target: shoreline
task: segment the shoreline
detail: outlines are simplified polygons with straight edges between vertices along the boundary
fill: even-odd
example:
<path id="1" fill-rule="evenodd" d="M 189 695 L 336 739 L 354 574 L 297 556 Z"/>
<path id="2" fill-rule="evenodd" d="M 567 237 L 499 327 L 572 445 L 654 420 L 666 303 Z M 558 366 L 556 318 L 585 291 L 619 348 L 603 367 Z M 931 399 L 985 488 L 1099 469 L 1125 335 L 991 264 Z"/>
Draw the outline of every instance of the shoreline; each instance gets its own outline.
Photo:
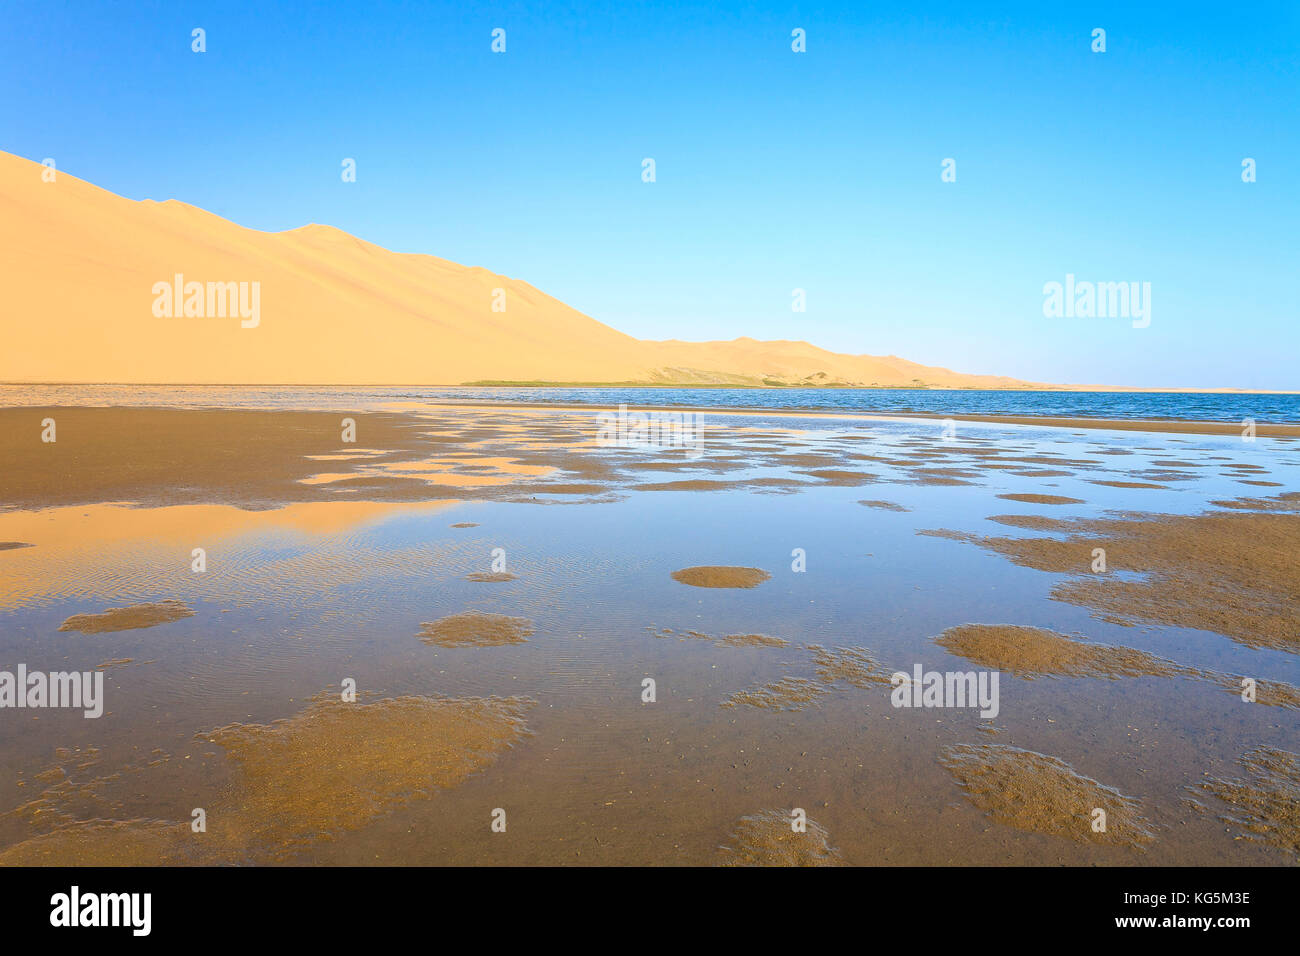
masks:
<path id="1" fill-rule="evenodd" d="M 1232 436 L 1242 434 L 1242 423 L 1187 419 L 1132 419 L 959 413 L 837 411 L 818 409 L 780 409 L 736 406 L 664 405 L 628 404 L 629 408 L 644 412 L 686 413 L 732 417 L 745 416 L 800 419 L 837 419 L 850 421 L 905 422 L 941 422 L 949 420 L 983 424 L 1065 429 Z M 522 413 L 548 410 L 601 412 L 619 407 L 613 404 L 570 402 L 532 402 L 442 399 L 428 402 L 394 401 L 378 403 L 374 411 L 399 414 L 414 413 L 420 410 L 492 409 Z M 352 409 L 346 404 L 300 406 L 135 404 L 127 405 L 53 404 L 43 403 L 30 405 L 0 405 L 0 411 L 14 412 L 20 409 L 82 409 L 230 411 L 333 413 Z M 1300 423 L 1256 422 L 1256 437 L 1291 439 L 1300 437 Z"/>
<path id="2" fill-rule="evenodd" d="M 485 380 L 455 383 L 409 383 L 233 382 L 109 382 L 75 381 L 0 380 L 0 387 L 204 388 L 367 389 L 490 389 L 494 388 L 545 389 L 591 388 L 596 389 L 728 389 L 752 391 L 818 391 L 835 392 L 854 391 L 873 392 L 886 391 L 1048 393 L 1180 394 L 1297 395 L 1300 389 L 1259 389 L 1228 387 L 1162 386 L 1134 386 L 1049 384 L 1018 386 L 872 385 L 772 385 L 720 382 L 716 383 L 535 381 Z"/>
<path id="3" fill-rule="evenodd" d="M 1162 420 L 1080 418 L 1049 416 L 950 414 L 899 412 L 888 414 L 866 412 L 669 405 L 637 405 L 637 411 L 682 412 L 728 416 L 753 416 L 907 422 L 912 421 L 941 422 L 948 419 L 978 423 L 1020 425 L 1031 427 L 1074 428 L 1140 432 L 1215 435 L 1240 435 L 1241 423 L 1178 419 Z M 419 407 L 446 409 L 463 408 L 490 408 L 524 411 L 532 409 L 585 410 L 602 411 L 615 407 L 590 403 L 531 402 L 521 403 L 475 401 L 426 402 Z M 1300 423 L 1256 423 L 1256 434 L 1263 437 L 1300 438 Z"/>

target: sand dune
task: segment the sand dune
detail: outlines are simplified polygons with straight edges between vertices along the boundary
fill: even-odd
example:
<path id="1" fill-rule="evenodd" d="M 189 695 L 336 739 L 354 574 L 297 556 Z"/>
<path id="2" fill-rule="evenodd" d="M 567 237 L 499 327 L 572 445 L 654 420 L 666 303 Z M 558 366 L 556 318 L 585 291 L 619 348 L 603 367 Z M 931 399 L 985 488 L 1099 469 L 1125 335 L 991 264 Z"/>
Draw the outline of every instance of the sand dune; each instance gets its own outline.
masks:
<path id="1" fill-rule="evenodd" d="M 289 384 L 454 384 L 483 381 L 897 385 L 1015 387 L 1027 384 L 1001 377 L 964 375 L 888 357 L 839 355 L 799 341 L 648 342 L 620 333 L 521 281 L 429 256 L 394 253 L 328 226 L 311 225 L 275 234 L 248 229 L 178 201 L 127 200 L 60 171 L 55 182 L 45 182 L 38 163 L 0 151 L 0 267 L 4 272 L 0 381 L 33 382 Z M 205 315 L 185 315 L 186 288 L 160 317 L 158 283 L 172 284 L 176 275 L 204 285 L 192 303 Z M 233 296 L 228 310 L 208 294 L 207 283 L 244 283 L 249 318 L 241 319 Z"/>

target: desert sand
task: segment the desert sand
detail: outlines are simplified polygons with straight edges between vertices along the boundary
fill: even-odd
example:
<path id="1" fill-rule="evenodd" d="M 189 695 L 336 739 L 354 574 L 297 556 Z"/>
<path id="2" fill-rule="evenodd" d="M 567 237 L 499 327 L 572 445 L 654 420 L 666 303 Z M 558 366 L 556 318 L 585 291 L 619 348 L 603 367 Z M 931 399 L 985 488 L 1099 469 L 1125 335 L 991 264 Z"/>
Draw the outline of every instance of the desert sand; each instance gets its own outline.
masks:
<path id="1" fill-rule="evenodd" d="M 41 164 L 0 151 L 0 259 L 6 271 L 5 350 L 0 355 L 0 381 L 31 382 L 290 384 L 457 384 L 486 381 L 587 383 L 778 384 L 1024 388 L 1029 384 L 1001 376 L 961 374 L 892 357 L 835 354 L 800 341 L 761 342 L 747 337 L 724 342 L 641 341 L 600 323 L 520 280 L 426 255 L 395 253 L 328 226 L 313 224 L 277 233 L 248 229 L 181 201 L 128 200 L 59 170 L 54 182 L 43 182 Z M 155 283 L 173 283 L 177 274 L 192 282 L 205 283 L 260 283 L 257 326 L 244 328 L 239 316 L 157 317 L 153 311 Z"/>

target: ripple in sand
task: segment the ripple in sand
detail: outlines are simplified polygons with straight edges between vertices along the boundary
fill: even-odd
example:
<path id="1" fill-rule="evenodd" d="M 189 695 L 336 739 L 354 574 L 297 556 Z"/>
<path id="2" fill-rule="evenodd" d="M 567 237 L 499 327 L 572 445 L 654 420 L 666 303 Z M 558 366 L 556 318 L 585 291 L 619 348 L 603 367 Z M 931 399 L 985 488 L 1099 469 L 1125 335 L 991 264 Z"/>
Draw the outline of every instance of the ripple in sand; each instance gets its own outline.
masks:
<path id="1" fill-rule="evenodd" d="M 736 634 L 719 637 L 714 637 L 699 631 L 689 630 L 676 635 L 681 639 L 686 639 L 707 641 L 720 646 L 743 647 L 786 647 L 789 642 L 782 638 L 759 634 Z M 670 628 L 664 628 L 654 633 L 657 638 L 668 638 L 674 636 L 675 632 Z"/>
<path id="2" fill-rule="evenodd" d="M 743 704 L 764 709 L 783 711 L 798 711 L 829 693 L 824 683 L 803 678 L 785 677 L 756 687 L 736 692 L 722 702 L 721 706 L 729 708 Z"/>
<path id="3" fill-rule="evenodd" d="M 736 634 L 723 637 L 718 639 L 717 643 L 728 646 L 742 646 L 785 647 L 789 642 L 781 638 L 758 634 Z"/>
<path id="4" fill-rule="evenodd" d="M 891 673 L 885 668 L 864 648 L 855 647 L 828 649 L 819 645 L 809 645 L 808 649 L 812 652 L 817 678 L 822 684 L 832 684 L 836 682 L 844 682 L 860 688 L 867 688 L 874 684 L 891 684 Z"/>
<path id="5" fill-rule="evenodd" d="M 187 823 L 141 819 L 137 820 L 102 820 L 80 821 L 34 837 L 0 851 L 0 866 L 169 866 L 202 863 L 202 847 Z"/>
<path id="6" fill-rule="evenodd" d="M 104 633 L 151 627 L 193 616 L 194 612 L 182 601 L 167 600 L 157 603 L 146 603 L 123 608 L 111 608 L 99 614 L 79 614 L 71 616 L 59 627 L 59 631 L 78 631 L 84 633 Z"/>
<path id="7" fill-rule="evenodd" d="M 832 691 L 838 682 L 865 689 L 875 685 L 890 685 L 891 673 L 864 648 L 854 647 L 828 649 L 820 645 L 807 645 L 815 672 L 813 679 L 787 676 L 737 692 L 722 701 L 721 706 L 731 708 L 742 704 L 765 709 L 783 711 L 797 711 L 816 703 Z"/>
<path id="8" fill-rule="evenodd" d="M 532 622 L 526 618 L 476 611 L 467 611 L 422 624 L 418 637 L 427 644 L 445 647 L 490 646 L 524 643 L 534 630 Z"/>
<path id="9" fill-rule="evenodd" d="M 969 801 L 996 821 L 1021 830 L 1063 836 L 1078 841 L 1140 848 L 1155 838 L 1151 823 L 1140 814 L 1140 802 L 1077 772 L 1057 758 L 1007 745 L 953 745 L 942 750 L 940 761 L 964 791 Z M 1106 814 L 1106 831 L 1093 832 L 1093 809 L 1102 808 Z"/>
<path id="10" fill-rule="evenodd" d="M 1251 750 L 1239 759 L 1249 776 L 1244 780 L 1226 780 L 1214 778 L 1200 784 L 1200 789 L 1229 805 L 1231 809 L 1221 815 L 1221 819 L 1243 829 L 1245 839 L 1286 850 L 1300 857 L 1300 755 L 1276 748 L 1264 746 Z"/>
<path id="11" fill-rule="evenodd" d="M 728 845 L 720 848 L 722 866 L 808 867 L 817 866 L 842 866 L 846 864 L 839 850 L 830 846 L 828 830 L 811 819 L 806 820 L 806 832 L 793 832 L 791 815 L 781 810 L 768 810 L 741 818 L 734 829 Z"/>
<path id="12" fill-rule="evenodd" d="M 672 578 L 681 583 L 697 587 L 714 588 L 752 588 L 769 579 L 771 574 L 760 569 L 747 567 L 725 566 L 696 566 L 678 570 L 671 573 Z"/>
<path id="13" fill-rule="evenodd" d="M 0 541 L 0 551 L 10 550 L 24 548 L 33 547 L 34 545 L 26 542 L 12 541 Z"/>
<path id="14" fill-rule="evenodd" d="M 1031 493 L 1010 493 L 997 495 L 1001 499 L 1029 503 L 1055 505 L 1078 504 L 1086 503 L 1081 499 L 1063 496 Z"/>
<path id="15" fill-rule="evenodd" d="M 1051 631 L 1028 626 L 967 624 L 947 629 L 934 641 L 950 652 L 989 669 L 1005 671 L 1027 679 L 1038 677 L 1093 677 L 1114 679 L 1124 677 L 1192 675 L 1199 672 L 1133 648 L 1086 643 Z"/>

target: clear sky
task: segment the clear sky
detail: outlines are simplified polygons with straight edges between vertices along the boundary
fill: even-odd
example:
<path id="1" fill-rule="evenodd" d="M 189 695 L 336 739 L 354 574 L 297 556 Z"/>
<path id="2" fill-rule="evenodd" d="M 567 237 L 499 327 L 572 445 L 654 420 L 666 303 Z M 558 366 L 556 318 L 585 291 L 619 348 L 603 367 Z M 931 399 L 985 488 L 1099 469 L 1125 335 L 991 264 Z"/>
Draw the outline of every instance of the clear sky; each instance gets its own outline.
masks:
<path id="1" fill-rule="evenodd" d="M 1087 3 L 656 3 L 112 3 L 0 0 L 0 146 L 132 198 L 180 199 L 256 229 L 280 230 L 321 221 L 398 251 L 425 252 L 521 279 L 638 338 L 791 338 L 846 352 L 894 355 L 957 369 L 1060 382 L 1300 389 L 1300 3 Z M 1123 318 L 1045 318 L 1043 286 L 1070 273 L 1080 280 L 1151 282 L 1151 325 L 1139 329 Z M 492 29 L 506 29 L 506 53 L 491 52 Z M 1257 182 L 1242 183 L 1242 159 L 1257 161 Z M 342 159 L 356 159 L 357 182 L 341 181 Z M 792 312 L 792 289 L 806 289 L 807 312 Z M 807 53 L 792 52 L 792 29 L 806 30 Z M 206 53 L 191 52 L 193 28 L 206 30 Z M 956 159 L 956 183 L 941 182 L 943 159 Z M 657 182 L 642 182 L 643 158 L 655 159 Z M 1091 51 L 1096 27 L 1106 29 L 1106 53 Z"/>

